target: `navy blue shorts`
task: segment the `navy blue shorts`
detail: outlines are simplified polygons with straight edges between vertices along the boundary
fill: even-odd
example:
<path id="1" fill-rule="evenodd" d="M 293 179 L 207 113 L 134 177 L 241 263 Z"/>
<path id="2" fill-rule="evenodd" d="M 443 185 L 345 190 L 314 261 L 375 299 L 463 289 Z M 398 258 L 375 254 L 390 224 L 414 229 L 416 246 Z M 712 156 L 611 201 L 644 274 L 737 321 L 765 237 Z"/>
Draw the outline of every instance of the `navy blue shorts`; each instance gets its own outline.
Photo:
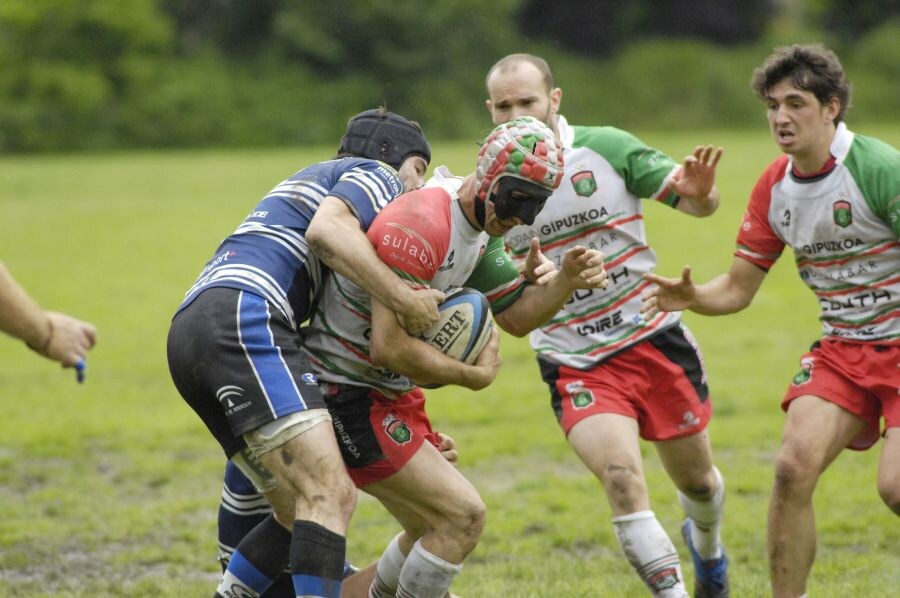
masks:
<path id="1" fill-rule="evenodd" d="M 311 365 L 300 351 L 298 334 L 280 312 L 262 298 L 250 292 L 227 288 L 212 288 L 204 291 L 174 317 L 170 328 L 167 347 L 169 368 L 175 385 L 184 399 L 199 416 L 220 444 L 228 458 L 247 447 L 242 435 L 280 417 L 307 409 L 326 407 Z"/>

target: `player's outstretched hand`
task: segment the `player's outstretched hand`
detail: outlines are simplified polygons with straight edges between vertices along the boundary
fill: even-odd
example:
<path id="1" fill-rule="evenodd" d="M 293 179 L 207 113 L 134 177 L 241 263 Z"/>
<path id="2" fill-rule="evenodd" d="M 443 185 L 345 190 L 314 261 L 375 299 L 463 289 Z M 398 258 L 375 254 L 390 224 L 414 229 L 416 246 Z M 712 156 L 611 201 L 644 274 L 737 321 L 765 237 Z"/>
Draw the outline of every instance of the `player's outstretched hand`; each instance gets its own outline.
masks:
<path id="1" fill-rule="evenodd" d="M 642 301 L 641 314 L 645 321 L 648 321 L 660 312 L 679 311 L 690 308 L 696 294 L 696 289 L 692 280 L 690 266 L 684 266 L 681 278 L 666 278 L 650 273 L 645 273 L 642 278 L 656 285 L 645 290 L 641 295 Z"/>
<path id="2" fill-rule="evenodd" d="M 88 352 L 95 345 L 97 338 L 97 331 L 94 325 L 77 319 L 63 313 L 48 311 L 47 315 L 51 326 L 51 332 L 46 344 L 39 352 L 46 357 L 61 363 L 63 367 L 74 367 L 79 361 L 83 362 Z"/>
<path id="3" fill-rule="evenodd" d="M 499 353 L 500 334 L 496 325 L 491 333 L 491 337 L 479 355 L 473 366 L 478 372 L 473 383 L 466 386 L 472 390 L 479 390 L 486 387 L 491 384 L 496 376 L 502 363 L 502 359 Z"/>
<path id="4" fill-rule="evenodd" d="M 419 334 L 438 322 L 439 318 L 438 305 L 446 299 L 444 293 L 436 289 L 411 290 L 407 295 L 406 309 L 402 312 L 397 312 L 398 319 L 402 327 L 411 335 Z"/>
<path id="5" fill-rule="evenodd" d="M 693 198 L 707 197 L 712 190 L 715 183 L 715 177 L 716 167 L 722 155 L 723 151 L 721 147 L 715 148 L 711 145 L 697 146 L 692 155 L 685 157 L 681 177 L 672 184 L 672 188 L 679 196 Z"/>
<path id="6" fill-rule="evenodd" d="M 542 286 L 548 284 L 559 274 L 554 263 L 542 253 L 540 246 L 540 242 L 537 237 L 533 237 L 530 243 L 530 247 L 525 262 L 523 274 L 530 283 Z"/>
<path id="7" fill-rule="evenodd" d="M 568 249 L 563 257 L 562 273 L 569 281 L 572 287 L 581 289 L 596 288 L 604 288 L 608 285 L 607 276 L 604 266 L 605 257 L 602 252 L 579 245 Z"/>

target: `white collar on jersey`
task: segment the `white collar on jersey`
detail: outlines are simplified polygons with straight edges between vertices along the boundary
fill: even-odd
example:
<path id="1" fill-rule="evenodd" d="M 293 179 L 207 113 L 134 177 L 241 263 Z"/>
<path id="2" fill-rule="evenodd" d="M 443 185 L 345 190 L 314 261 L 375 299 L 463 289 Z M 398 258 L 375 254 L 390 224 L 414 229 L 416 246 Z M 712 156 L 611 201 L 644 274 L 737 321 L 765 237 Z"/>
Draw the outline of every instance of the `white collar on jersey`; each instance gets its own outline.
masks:
<path id="1" fill-rule="evenodd" d="M 557 118 L 557 128 L 563 148 L 571 148 L 574 140 L 574 130 L 569 125 L 566 118 L 562 115 L 558 113 Z"/>
<path id="2" fill-rule="evenodd" d="M 432 177 L 427 180 L 423 188 L 439 187 L 443 189 L 452 197 L 458 196 L 459 189 L 461 188 L 464 177 L 453 175 L 445 164 L 435 168 Z"/>

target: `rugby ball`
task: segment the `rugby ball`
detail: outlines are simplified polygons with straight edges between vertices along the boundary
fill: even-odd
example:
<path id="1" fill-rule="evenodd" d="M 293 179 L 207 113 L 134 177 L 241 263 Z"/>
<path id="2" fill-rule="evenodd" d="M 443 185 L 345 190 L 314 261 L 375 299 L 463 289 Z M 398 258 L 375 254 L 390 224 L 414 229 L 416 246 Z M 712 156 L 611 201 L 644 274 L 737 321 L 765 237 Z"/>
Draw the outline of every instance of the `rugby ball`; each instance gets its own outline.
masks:
<path id="1" fill-rule="evenodd" d="M 470 365 L 475 362 L 490 338 L 494 325 L 489 303 L 486 297 L 478 291 L 470 288 L 462 287 L 446 291 L 446 300 L 438 306 L 440 318 L 436 324 L 421 334 L 421 338 L 445 354 Z"/>

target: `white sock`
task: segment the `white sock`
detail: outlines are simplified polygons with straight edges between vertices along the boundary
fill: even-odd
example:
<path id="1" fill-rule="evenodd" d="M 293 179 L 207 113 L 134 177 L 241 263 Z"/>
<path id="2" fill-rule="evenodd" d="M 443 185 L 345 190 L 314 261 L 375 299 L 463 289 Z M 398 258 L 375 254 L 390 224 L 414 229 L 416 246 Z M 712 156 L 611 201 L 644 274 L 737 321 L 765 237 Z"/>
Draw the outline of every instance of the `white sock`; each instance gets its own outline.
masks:
<path id="1" fill-rule="evenodd" d="M 706 502 L 695 501 L 678 491 L 679 501 L 686 514 L 692 520 L 691 531 L 692 542 L 697 552 L 703 560 L 716 559 L 722 557 L 722 549 L 720 531 L 724 499 L 724 480 L 717 467 L 712 467 L 717 481 L 717 488 L 711 500 Z"/>
<path id="2" fill-rule="evenodd" d="M 618 540 L 628 560 L 656 598 L 687 598 L 678 555 L 673 544 L 651 510 L 644 510 L 612 519 Z"/>
<path id="3" fill-rule="evenodd" d="M 403 531 L 392 539 L 379 559 L 376 566 L 376 574 L 368 593 L 368 598 L 393 598 L 396 593 L 402 568 L 407 557 L 400 548 L 399 539 Z"/>
<path id="4" fill-rule="evenodd" d="M 402 568 L 396 594 L 397 598 L 442 598 L 447 592 L 453 580 L 462 568 L 462 564 L 454 564 L 447 562 L 423 548 L 420 539 L 415 543 Z"/>

